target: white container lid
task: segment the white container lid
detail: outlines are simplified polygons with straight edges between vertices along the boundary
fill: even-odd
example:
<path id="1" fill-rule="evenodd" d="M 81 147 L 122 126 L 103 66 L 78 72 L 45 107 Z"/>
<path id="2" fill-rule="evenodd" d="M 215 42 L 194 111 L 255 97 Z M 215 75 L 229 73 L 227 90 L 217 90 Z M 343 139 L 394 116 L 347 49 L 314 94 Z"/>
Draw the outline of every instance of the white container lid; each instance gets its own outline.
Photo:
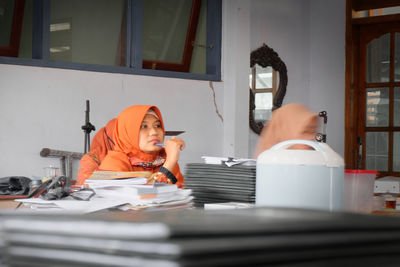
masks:
<path id="1" fill-rule="evenodd" d="M 304 140 L 289 140 L 281 142 L 266 150 L 259 155 L 257 159 L 257 164 L 270 165 L 313 165 L 332 167 L 340 167 L 344 166 L 344 161 L 342 157 L 332 149 L 325 143 L 320 143 L 316 141 Z M 290 146 L 296 145 L 297 144 L 308 145 L 315 150 L 299 149 L 289 149 Z"/>

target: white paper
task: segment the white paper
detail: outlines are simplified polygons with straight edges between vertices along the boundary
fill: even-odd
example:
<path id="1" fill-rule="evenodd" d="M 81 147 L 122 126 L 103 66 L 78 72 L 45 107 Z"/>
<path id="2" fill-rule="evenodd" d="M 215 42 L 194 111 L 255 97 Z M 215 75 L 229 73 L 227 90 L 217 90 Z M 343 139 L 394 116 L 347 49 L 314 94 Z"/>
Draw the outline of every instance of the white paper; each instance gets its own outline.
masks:
<path id="1" fill-rule="evenodd" d="M 112 200 L 104 198 L 100 198 L 95 196 L 89 201 L 67 200 L 64 199 L 60 200 L 46 200 L 39 198 L 21 199 L 17 199 L 14 201 L 22 202 L 32 206 L 32 207 L 37 209 L 48 208 L 58 208 L 62 210 L 68 211 L 72 211 L 80 213 L 88 213 L 96 211 L 115 207 L 126 204 L 128 201 L 119 199 Z"/>
<path id="2" fill-rule="evenodd" d="M 254 207 L 254 204 L 250 203 L 234 202 L 226 202 L 224 203 L 208 203 L 204 204 L 204 209 L 207 210 L 212 210 L 229 209 L 235 209 L 250 208 Z"/>

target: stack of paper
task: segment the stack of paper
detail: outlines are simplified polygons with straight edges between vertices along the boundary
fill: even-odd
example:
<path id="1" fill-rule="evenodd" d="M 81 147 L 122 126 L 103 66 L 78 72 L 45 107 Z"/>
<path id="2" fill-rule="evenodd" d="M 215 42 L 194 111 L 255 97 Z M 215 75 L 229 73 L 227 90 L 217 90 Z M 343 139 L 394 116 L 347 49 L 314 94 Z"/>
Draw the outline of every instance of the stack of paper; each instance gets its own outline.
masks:
<path id="1" fill-rule="evenodd" d="M 205 211 L 200 209 L 138 213 L 126 212 L 85 215 L 77 216 L 61 214 L 0 214 L 0 234 L 4 242 L 6 266 L 137 266 L 145 267 L 222 266 L 383 266 L 398 266 L 400 258 L 400 218 L 375 216 L 294 209 L 250 208 L 246 209 L 220 210 Z"/>
<path id="2" fill-rule="evenodd" d="M 96 195 L 104 198 L 125 199 L 129 200 L 134 199 L 145 199 L 162 198 L 169 197 L 178 191 L 178 187 L 174 184 L 170 184 L 158 183 L 152 184 L 140 183 L 137 178 L 132 179 L 112 180 L 86 180 L 87 185 L 95 191 Z"/>
<path id="3" fill-rule="evenodd" d="M 164 206 L 169 208 L 176 207 L 187 207 L 192 206 L 192 201 L 191 190 L 187 189 L 180 189 L 174 184 L 158 183 L 150 184 L 146 184 L 147 180 L 142 182 L 137 178 L 132 178 L 128 179 L 98 180 L 87 180 L 86 182 L 90 188 L 92 188 L 95 192 L 97 197 L 111 200 L 115 199 L 124 200 L 128 205 L 119 208 L 124 210 L 129 209 L 133 209 L 138 210 L 150 208 L 160 208 Z"/>
<path id="4" fill-rule="evenodd" d="M 60 200 L 46 200 L 38 198 L 30 199 L 19 199 L 18 201 L 23 202 L 25 205 L 37 210 L 63 210 L 84 213 L 88 213 L 100 210 L 114 208 L 125 210 L 131 209 L 136 210 L 176 209 L 177 208 L 191 208 L 193 203 L 190 189 L 181 189 L 173 184 L 156 183 L 147 185 L 148 177 L 138 176 L 152 174 L 145 172 L 119 173 L 102 172 L 95 172 L 93 176 L 85 182 L 89 190 L 73 193 L 74 198 L 69 196 Z M 87 201 L 81 201 L 77 200 L 77 194 L 81 194 L 80 199 L 87 199 L 83 194 L 89 194 L 94 192 L 94 196 Z"/>
<path id="5" fill-rule="evenodd" d="M 191 189 L 195 204 L 201 207 L 204 203 L 235 202 L 254 203 L 255 201 L 256 166 L 234 165 L 229 167 L 224 164 L 213 164 L 191 163 L 186 165 L 185 172 L 185 187 Z"/>

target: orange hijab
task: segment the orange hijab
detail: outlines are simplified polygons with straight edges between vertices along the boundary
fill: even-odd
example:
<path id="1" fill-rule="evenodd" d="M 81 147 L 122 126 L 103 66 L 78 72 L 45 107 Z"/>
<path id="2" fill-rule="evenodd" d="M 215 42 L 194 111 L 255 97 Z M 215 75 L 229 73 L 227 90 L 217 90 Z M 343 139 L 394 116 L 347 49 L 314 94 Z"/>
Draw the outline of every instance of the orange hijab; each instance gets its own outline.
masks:
<path id="1" fill-rule="evenodd" d="M 139 135 L 142 122 L 149 109 L 154 110 L 160 120 L 163 131 L 165 136 L 165 130 L 161 114 L 159 110 L 156 106 L 144 105 L 136 105 L 127 108 L 118 115 L 113 134 L 113 138 L 115 145 L 113 151 L 109 151 L 107 155 L 102 162 L 100 166 L 100 170 L 117 171 L 146 171 L 157 172 L 159 168 L 165 160 L 166 156 L 164 148 L 157 153 L 146 153 L 140 150 L 139 145 Z M 183 177 L 180 172 L 178 164 L 176 164 L 175 169 L 172 171 L 178 180 L 177 185 L 181 187 L 183 183 Z"/>
<path id="2" fill-rule="evenodd" d="M 293 103 L 284 106 L 274 111 L 271 118 L 264 127 L 260 135 L 255 151 L 254 158 L 257 158 L 259 154 L 280 142 L 293 139 L 297 139 L 314 140 L 318 126 L 318 116 L 306 107 L 300 104 Z M 301 145 L 295 145 L 289 148 L 296 149 L 300 149 L 309 148 Z"/>
<path id="3" fill-rule="evenodd" d="M 81 185 L 87 178 L 91 176 L 93 172 L 97 169 L 107 154 L 108 150 L 112 150 L 114 145 L 112 138 L 113 133 L 115 125 L 116 119 L 114 118 L 108 122 L 106 126 L 101 128 L 96 134 L 93 139 L 91 143 L 90 151 L 83 156 L 80 161 L 80 167 L 77 176 L 77 183 Z"/>

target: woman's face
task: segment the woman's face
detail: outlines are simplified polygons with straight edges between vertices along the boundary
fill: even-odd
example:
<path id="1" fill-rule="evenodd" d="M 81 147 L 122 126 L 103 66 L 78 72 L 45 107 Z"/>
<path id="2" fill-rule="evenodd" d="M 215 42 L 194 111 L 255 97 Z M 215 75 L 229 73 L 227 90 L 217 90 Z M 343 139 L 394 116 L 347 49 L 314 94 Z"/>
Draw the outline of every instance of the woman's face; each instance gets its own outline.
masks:
<path id="1" fill-rule="evenodd" d="M 141 151 L 148 153 L 155 153 L 161 150 L 163 148 L 154 144 L 158 143 L 162 143 L 164 139 L 164 136 L 161 121 L 153 115 L 147 114 L 143 120 L 141 126 L 139 137 L 139 147 Z"/>

